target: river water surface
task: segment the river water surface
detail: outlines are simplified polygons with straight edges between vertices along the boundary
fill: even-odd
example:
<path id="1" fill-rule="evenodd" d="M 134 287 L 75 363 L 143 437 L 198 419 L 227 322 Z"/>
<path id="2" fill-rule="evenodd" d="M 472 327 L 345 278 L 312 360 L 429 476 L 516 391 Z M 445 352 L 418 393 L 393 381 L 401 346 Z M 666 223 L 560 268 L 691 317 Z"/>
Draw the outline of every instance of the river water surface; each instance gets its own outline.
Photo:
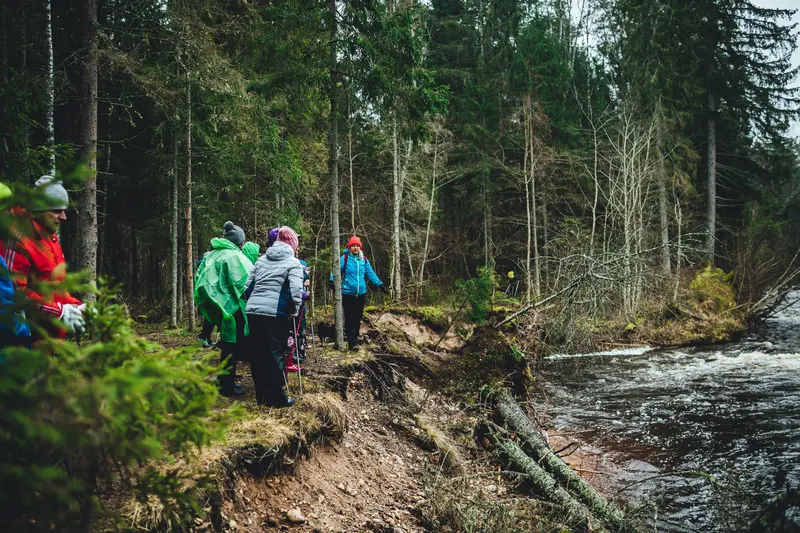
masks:
<path id="1" fill-rule="evenodd" d="M 658 506 L 647 513 L 662 532 L 708 532 L 737 531 L 769 497 L 787 486 L 800 487 L 800 303 L 771 318 L 758 335 L 734 344 L 697 349 L 643 352 L 634 350 L 613 353 L 555 357 L 545 360 L 540 368 L 547 384 L 548 412 L 557 430 L 579 433 L 580 439 L 609 454 L 619 466 L 609 484 L 619 487 L 631 485 L 619 496 L 631 504 Z M 658 474 L 690 470 L 706 472 L 720 483 L 710 483 L 706 478 L 685 473 L 668 477 Z"/>

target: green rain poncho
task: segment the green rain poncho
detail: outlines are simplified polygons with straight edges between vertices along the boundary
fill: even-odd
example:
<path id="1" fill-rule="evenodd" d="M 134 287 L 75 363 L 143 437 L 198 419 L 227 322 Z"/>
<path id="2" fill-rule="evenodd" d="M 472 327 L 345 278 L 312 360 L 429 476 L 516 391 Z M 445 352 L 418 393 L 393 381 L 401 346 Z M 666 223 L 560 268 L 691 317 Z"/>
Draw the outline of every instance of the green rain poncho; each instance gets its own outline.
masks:
<path id="1" fill-rule="evenodd" d="M 254 265 L 259 256 L 260 248 L 258 244 L 249 240 L 248 242 L 245 242 L 242 248 L 242 252 Z"/>
<path id="2" fill-rule="evenodd" d="M 219 327 L 220 339 L 225 342 L 236 342 L 236 325 L 234 317 L 237 311 L 245 312 L 246 303 L 242 298 L 249 273 L 254 265 L 241 251 L 237 246 L 227 239 L 215 238 L 211 240 L 212 251 L 206 254 L 196 274 L 194 297 L 195 303 L 204 317 Z M 245 326 L 245 335 L 249 334 L 248 326 Z"/>

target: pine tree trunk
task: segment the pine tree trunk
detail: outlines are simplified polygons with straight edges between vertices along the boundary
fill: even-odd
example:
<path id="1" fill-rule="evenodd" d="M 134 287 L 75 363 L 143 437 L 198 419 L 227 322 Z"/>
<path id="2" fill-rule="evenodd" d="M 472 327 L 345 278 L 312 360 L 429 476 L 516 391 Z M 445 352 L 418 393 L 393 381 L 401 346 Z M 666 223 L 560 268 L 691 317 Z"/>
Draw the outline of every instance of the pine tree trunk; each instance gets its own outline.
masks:
<path id="1" fill-rule="evenodd" d="M 47 71 L 45 77 L 45 89 L 47 101 L 46 105 L 45 114 L 46 137 L 45 144 L 49 151 L 49 158 L 48 175 L 55 176 L 56 170 L 55 166 L 54 135 L 54 60 L 51 7 L 51 1 L 47 0 L 45 7 L 45 41 L 46 65 Z M 95 80 L 94 84 L 96 93 L 96 55 L 94 61 L 95 61 L 94 74 Z M 96 98 L 95 101 L 95 134 L 94 139 L 96 139 Z M 95 7 L 95 20 L 96 18 L 96 5 Z M 96 140 L 95 142 L 95 152 L 96 150 Z"/>
<path id="2" fill-rule="evenodd" d="M 89 171 L 79 198 L 79 266 L 88 271 L 92 282 L 96 280 L 98 235 L 97 216 L 97 138 L 98 134 L 97 113 L 98 96 L 97 91 L 98 60 L 97 43 L 97 0 L 84 0 L 83 41 L 84 55 L 82 63 L 81 82 L 82 109 L 80 123 L 80 159 Z M 94 297 L 89 295 L 90 301 Z"/>
<path id="3" fill-rule="evenodd" d="M 173 132 L 173 155 L 172 184 L 172 208 L 171 231 L 172 246 L 171 255 L 171 328 L 178 328 L 179 267 L 179 224 L 178 220 L 179 208 L 179 149 L 178 120 L 176 119 L 174 123 Z"/>
<path id="4" fill-rule="evenodd" d="M 709 263 L 713 265 L 715 257 L 716 227 L 716 102 L 715 97 L 711 88 L 709 88 L 708 97 L 708 117 L 707 172 L 708 176 L 707 189 L 707 219 L 706 242 L 706 256 Z"/>
<path id="5" fill-rule="evenodd" d="M 193 281 L 193 249 L 192 226 L 192 118 L 191 85 L 187 83 L 186 98 L 185 136 L 186 146 L 186 173 L 185 178 L 186 202 L 184 222 L 185 228 L 186 261 L 185 265 L 186 287 L 187 292 L 186 296 L 188 312 L 187 314 L 189 331 L 193 331 L 196 323 L 196 313 L 193 301 L 194 288 Z M 187 71 L 187 82 L 190 77 Z"/>
<path id="6" fill-rule="evenodd" d="M 334 311 L 335 333 L 335 348 L 344 349 L 344 324 L 342 302 L 342 283 L 339 262 L 341 247 L 340 239 L 339 208 L 338 146 L 337 99 L 338 82 L 337 47 L 337 18 L 336 0 L 328 0 L 330 40 L 329 44 L 330 50 L 330 74 L 331 80 L 329 90 L 330 111 L 329 136 L 329 167 L 331 186 L 331 227 L 332 249 L 332 269 L 334 276 Z"/>

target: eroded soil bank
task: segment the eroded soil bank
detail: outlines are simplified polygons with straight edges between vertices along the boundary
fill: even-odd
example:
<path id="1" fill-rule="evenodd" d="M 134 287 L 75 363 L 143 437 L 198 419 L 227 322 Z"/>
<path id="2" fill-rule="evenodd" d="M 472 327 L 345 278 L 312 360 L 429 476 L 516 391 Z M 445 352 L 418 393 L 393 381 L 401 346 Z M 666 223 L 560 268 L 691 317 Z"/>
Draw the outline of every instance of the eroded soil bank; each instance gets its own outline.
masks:
<path id="1" fill-rule="evenodd" d="M 227 442 L 221 443 L 201 461 L 203 469 L 215 472 L 216 485 L 204 492 L 204 514 L 194 518 L 188 529 L 195 531 L 401 532 L 428 531 L 597 531 L 594 520 L 568 511 L 500 457 L 494 442 L 518 442 L 514 434 L 488 434 L 478 426 L 494 423 L 493 392 L 505 387 L 514 392 L 524 409 L 535 382 L 526 357 L 493 328 L 477 328 L 468 341 L 447 333 L 442 323 L 397 310 L 375 317 L 361 331 L 369 340 L 359 352 L 338 352 L 317 337 L 305 365 L 303 394 L 294 408 L 279 410 L 256 407 L 252 395 L 227 403 L 240 405 L 245 414 L 232 425 Z M 605 472 L 611 466 L 599 451 L 581 443 L 577 436 L 542 432 L 553 456 L 564 456 L 564 460 L 604 494 L 615 489 L 604 484 Z M 150 531 L 166 528 L 157 509 L 137 507 L 127 513 L 136 526 Z M 152 330 L 146 336 L 164 344 L 193 346 L 193 338 Z M 247 364 L 241 365 L 244 386 L 253 391 Z M 290 389 L 297 394 L 299 384 L 296 376 L 291 376 Z"/>

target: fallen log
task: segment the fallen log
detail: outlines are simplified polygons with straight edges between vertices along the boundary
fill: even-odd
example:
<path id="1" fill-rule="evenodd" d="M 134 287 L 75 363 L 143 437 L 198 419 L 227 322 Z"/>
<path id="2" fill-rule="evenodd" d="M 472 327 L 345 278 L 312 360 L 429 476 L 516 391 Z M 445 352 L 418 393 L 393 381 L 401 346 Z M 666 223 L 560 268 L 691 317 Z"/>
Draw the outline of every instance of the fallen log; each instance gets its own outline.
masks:
<path id="1" fill-rule="evenodd" d="M 609 502 L 584 480 L 557 455 L 553 451 L 519 405 L 506 390 L 502 390 L 494 395 L 496 402 L 496 412 L 504 422 L 508 429 L 514 432 L 521 442 L 521 448 L 559 483 L 592 512 L 593 515 L 601 519 L 612 529 L 616 531 L 625 531 L 626 527 L 622 511 L 615 505 Z"/>
<path id="2" fill-rule="evenodd" d="M 578 501 L 555 481 L 552 476 L 541 467 L 516 444 L 503 436 L 503 430 L 491 422 L 485 420 L 482 425 L 486 437 L 502 460 L 507 464 L 509 469 L 519 473 L 522 478 L 530 484 L 533 491 L 536 495 L 547 499 L 561 509 L 574 523 L 569 526 L 586 525 L 588 530 L 600 533 L 608 533 L 601 521 L 584 505 Z"/>

